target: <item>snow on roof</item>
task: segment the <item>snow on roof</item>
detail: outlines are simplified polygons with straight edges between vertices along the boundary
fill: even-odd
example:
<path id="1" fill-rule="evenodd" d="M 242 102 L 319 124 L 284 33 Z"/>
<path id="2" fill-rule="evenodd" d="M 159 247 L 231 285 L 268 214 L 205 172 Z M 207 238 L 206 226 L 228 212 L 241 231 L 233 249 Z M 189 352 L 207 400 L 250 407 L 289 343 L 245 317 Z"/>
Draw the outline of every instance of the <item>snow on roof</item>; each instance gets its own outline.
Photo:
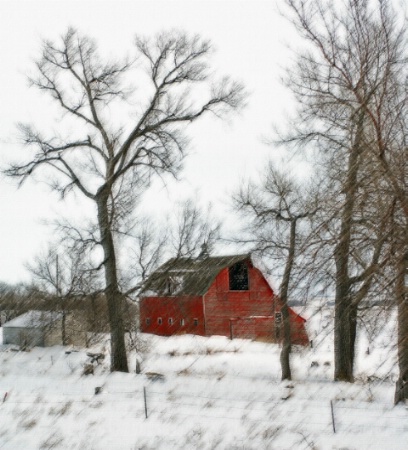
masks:
<path id="1" fill-rule="evenodd" d="M 271 274 L 268 270 L 267 266 L 261 258 L 255 254 L 255 255 L 250 257 L 255 268 L 256 268 L 260 271 L 271 288 L 276 295 L 279 291 L 279 285 Z"/>
<path id="2" fill-rule="evenodd" d="M 33 328 L 48 325 L 53 322 L 57 320 L 61 317 L 61 313 L 50 311 L 45 311 L 31 310 L 26 313 L 19 316 L 4 324 L 3 327 L 16 328 L 22 327 L 23 328 Z"/>

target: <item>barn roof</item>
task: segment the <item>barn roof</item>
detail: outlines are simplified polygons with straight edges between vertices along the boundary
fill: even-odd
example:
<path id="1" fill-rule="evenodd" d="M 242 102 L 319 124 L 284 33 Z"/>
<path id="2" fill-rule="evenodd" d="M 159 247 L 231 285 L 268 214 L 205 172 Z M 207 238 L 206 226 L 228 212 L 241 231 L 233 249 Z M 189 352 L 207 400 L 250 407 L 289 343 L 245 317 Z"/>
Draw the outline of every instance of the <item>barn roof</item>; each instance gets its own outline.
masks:
<path id="1" fill-rule="evenodd" d="M 194 258 L 172 258 L 160 267 L 148 278 L 141 291 L 141 296 L 155 296 L 168 295 L 170 282 L 172 285 L 172 295 L 183 296 L 201 296 L 206 293 L 220 271 L 237 263 L 246 260 L 251 261 L 250 254 L 239 254 L 241 255 L 218 256 L 209 256 Z"/>

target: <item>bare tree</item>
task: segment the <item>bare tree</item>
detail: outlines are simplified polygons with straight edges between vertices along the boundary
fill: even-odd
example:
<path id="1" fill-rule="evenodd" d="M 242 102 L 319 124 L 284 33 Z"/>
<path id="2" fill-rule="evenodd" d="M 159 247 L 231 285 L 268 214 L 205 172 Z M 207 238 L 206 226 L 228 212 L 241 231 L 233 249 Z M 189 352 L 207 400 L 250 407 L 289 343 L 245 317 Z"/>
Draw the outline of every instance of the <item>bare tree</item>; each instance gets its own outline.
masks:
<path id="1" fill-rule="evenodd" d="M 20 127 L 25 144 L 32 150 L 26 160 L 12 164 L 4 173 L 22 181 L 38 171 L 53 179 L 52 188 L 64 196 L 73 190 L 83 195 L 95 204 L 99 236 L 98 242 L 103 250 L 103 265 L 105 273 L 105 294 L 107 298 L 111 333 L 111 371 L 128 371 L 122 312 L 123 295 L 118 284 L 118 263 L 114 235 L 120 210 L 132 208 L 135 199 L 154 174 L 177 174 L 186 150 L 187 141 L 184 131 L 185 127 L 209 112 L 221 116 L 240 107 L 243 101 L 243 89 L 241 85 L 226 78 L 211 83 L 208 61 L 211 50 L 210 43 L 197 36 L 190 37 L 182 33 L 161 33 L 152 39 L 136 37 L 136 63 L 128 61 L 103 61 L 94 41 L 71 28 L 58 42 L 44 41 L 41 58 L 36 63 L 37 76 L 31 78 L 32 85 L 49 95 L 61 109 L 63 114 L 60 126 L 65 120 L 75 125 L 64 137 L 63 130 L 48 137 L 29 124 Z M 126 123 L 117 123 L 126 112 Z"/>
<path id="2" fill-rule="evenodd" d="M 23 314 L 32 309 L 44 309 L 47 302 L 48 298 L 43 295 L 37 286 L 27 283 L 9 284 L 0 282 L 0 321 L 8 321 L 19 315 Z"/>
<path id="3" fill-rule="evenodd" d="M 79 253 L 75 249 L 60 245 L 53 245 L 51 244 L 46 252 L 35 257 L 34 261 L 26 266 L 33 276 L 33 283 L 45 297 L 49 297 L 49 303 L 53 303 L 52 310 L 57 310 L 61 315 L 61 330 L 62 344 L 67 346 L 69 339 L 69 334 L 67 330 L 67 317 L 72 307 L 72 300 L 76 298 L 83 298 L 95 294 L 100 286 L 97 273 L 93 268 L 91 262 L 86 259 L 86 255 Z"/>
<path id="4" fill-rule="evenodd" d="M 296 182 L 289 174 L 277 171 L 270 162 L 261 184 L 248 183 L 245 187 L 240 189 L 233 199 L 235 208 L 243 214 L 248 223 L 247 235 L 251 235 L 243 240 L 251 243 L 256 251 L 266 254 L 278 261 L 280 267 L 284 266 L 279 292 L 279 296 L 282 307 L 283 327 L 283 344 L 280 357 L 282 374 L 282 380 L 291 379 L 290 357 L 291 349 L 291 331 L 288 304 L 290 289 L 293 284 L 293 274 L 299 254 L 306 251 L 304 247 L 306 240 L 301 238 L 302 234 L 300 228 L 302 221 L 315 215 L 319 207 L 319 198 L 317 189 Z"/>
<path id="5" fill-rule="evenodd" d="M 325 180 L 321 190 L 325 194 L 320 196 L 320 208 L 314 219 L 309 241 L 309 251 L 306 258 L 308 270 L 312 273 L 312 282 L 318 282 L 320 286 L 338 299 L 345 295 L 344 311 L 337 302 L 337 319 L 342 325 L 338 324 L 336 339 L 342 340 L 344 347 L 348 341 L 347 362 L 349 373 L 353 375 L 355 347 L 358 320 L 363 317 L 369 306 L 387 298 L 383 279 L 382 273 L 388 262 L 387 241 L 390 237 L 390 218 L 393 210 L 393 206 L 389 195 L 381 189 L 381 181 L 376 175 L 376 170 L 369 153 L 363 151 L 357 162 L 358 169 L 353 182 L 352 197 L 344 189 L 344 184 L 351 166 L 344 166 L 343 152 L 330 155 L 327 160 L 323 155 Z M 345 214 L 345 200 L 348 200 L 348 215 Z M 346 271 L 340 270 L 346 267 Z"/>
<path id="6" fill-rule="evenodd" d="M 128 256 L 128 270 L 124 271 L 123 284 L 126 295 L 135 297 L 147 278 L 165 259 L 197 256 L 200 250 L 204 247 L 207 252 L 211 252 L 220 237 L 221 223 L 213 216 L 210 205 L 205 210 L 200 207 L 198 199 L 189 199 L 177 204 L 172 212 L 161 223 L 148 217 L 141 219 L 134 225 L 132 231 L 127 233 L 126 247 L 130 249 Z"/>
<path id="7" fill-rule="evenodd" d="M 151 219 L 144 219 L 141 223 L 137 230 L 135 238 L 135 242 L 132 246 L 132 259 L 134 263 L 132 271 L 134 277 L 138 280 L 138 284 L 145 281 L 150 274 L 162 263 L 164 255 L 166 251 L 166 245 L 168 237 L 166 229 L 157 228 L 157 227 Z"/>
<path id="8" fill-rule="evenodd" d="M 2 326 L 2 323 L 10 320 L 22 312 L 24 312 L 26 307 L 25 300 L 27 292 L 26 286 L 22 285 L 23 284 L 14 285 L 3 282 L 0 282 L 0 326 Z"/>
<path id="9" fill-rule="evenodd" d="M 184 257 L 197 255 L 200 248 L 204 245 L 207 252 L 210 252 L 213 248 L 220 235 L 221 223 L 214 218 L 211 214 L 211 208 L 209 205 L 206 211 L 203 211 L 198 204 L 197 200 L 188 199 L 178 205 L 175 216 L 175 224 L 170 233 L 171 253 L 177 257 Z"/>
<path id="10" fill-rule="evenodd" d="M 405 147 L 406 133 L 404 116 L 407 103 L 407 95 L 403 73 L 407 71 L 405 25 L 399 23 L 389 1 L 345 0 L 339 4 L 322 0 L 286 0 L 293 22 L 310 47 L 299 55 L 297 66 L 287 81 L 299 104 L 298 115 L 293 134 L 285 140 L 315 147 L 320 158 L 329 155 L 327 160 L 337 160 L 337 168 L 343 162 L 344 168 L 334 177 L 339 187 L 336 197 L 338 201 L 337 212 L 333 217 L 337 223 L 333 256 L 335 267 L 334 281 L 335 291 L 335 380 L 352 381 L 356 327 L 357 307 L 372 285 L 375 273 L 381 265 L 380 258 L 386 238 L 382 233 L 388 228 L 391 209 L 377 210 L 377 222 L 374 229 L 376 238 L 369 249 L 366 245 L 362 264 L 354 257 L 358 251 L 356 242 L 362 222 L 359 213 L 363 197 L 373 190 L 373 186 L 386 182 L 392 190 L 400 208 L 406 213 L 406 193 L 401 156 Z M 396 171 L 390 170 L 396 157 L 400 162 Z"/>

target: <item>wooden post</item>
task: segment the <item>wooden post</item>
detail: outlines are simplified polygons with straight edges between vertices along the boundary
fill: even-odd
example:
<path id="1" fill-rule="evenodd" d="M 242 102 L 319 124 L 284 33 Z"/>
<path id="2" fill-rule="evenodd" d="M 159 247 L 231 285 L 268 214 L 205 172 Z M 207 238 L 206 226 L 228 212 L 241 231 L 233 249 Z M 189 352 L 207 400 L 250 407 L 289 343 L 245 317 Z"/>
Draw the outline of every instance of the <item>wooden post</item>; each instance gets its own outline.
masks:
<path id="1" fill-rule="evenodd" d="M 140 374 L 141 372 L 141 365 L 139 359 L 136 358 L 136 368 L 135 370 L 136 374 Z"/>
<path id="2" fill-rule="evenodd" d="M 334 409 L 333 402 L 334 401 L 330 400 L 331 410 L 332 424 L 333 432 L 335 435 L 336 431 L 335 424 Z"/>
<path id="3" fill-rule="evenodd" d="M 143 387 L 144 400 L 145 416 L 146 420 L 148 417 L 147 406 L 147 402 L 146 387 Z"/>

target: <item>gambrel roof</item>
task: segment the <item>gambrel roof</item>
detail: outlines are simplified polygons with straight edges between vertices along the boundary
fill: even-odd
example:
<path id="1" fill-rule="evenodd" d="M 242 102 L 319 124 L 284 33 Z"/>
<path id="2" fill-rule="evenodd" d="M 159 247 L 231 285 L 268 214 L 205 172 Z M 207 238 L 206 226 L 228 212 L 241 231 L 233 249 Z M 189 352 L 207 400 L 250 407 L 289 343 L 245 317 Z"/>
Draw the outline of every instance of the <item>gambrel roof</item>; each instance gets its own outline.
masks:
<path id="1" fill-rule="evenodd" d="M 165 296 L 169 295 L 186 296 L 202 296 L 207 292 L 214 280 L 221 270 L 232 266 L 239 262 L 247 260 L 251 262 L 250 254 L 239 254 L 241 255 L 217 256 L 207 256 L 195 258 L 172 258 L 152 273 L 145 283 L 141 291 L 141 296 Z"/>

